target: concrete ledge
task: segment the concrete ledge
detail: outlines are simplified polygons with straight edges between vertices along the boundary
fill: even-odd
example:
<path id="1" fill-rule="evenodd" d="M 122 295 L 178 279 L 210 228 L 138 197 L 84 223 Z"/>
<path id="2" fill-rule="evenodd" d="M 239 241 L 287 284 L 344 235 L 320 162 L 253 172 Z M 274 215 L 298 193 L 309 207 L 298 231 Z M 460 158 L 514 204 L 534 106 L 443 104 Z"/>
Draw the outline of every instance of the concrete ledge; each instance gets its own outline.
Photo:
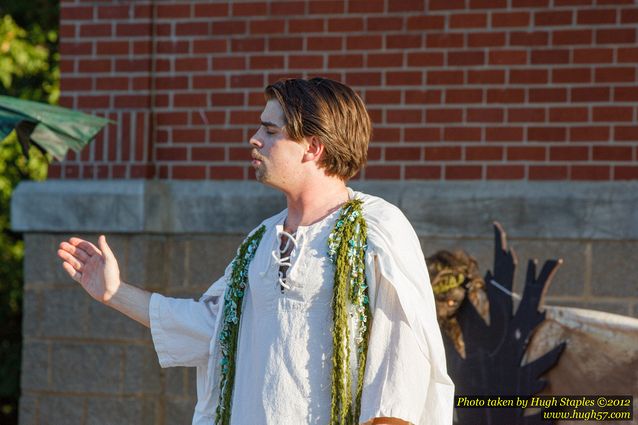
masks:
<path id="1" fill-rule="evenodd" d="M 39 231 L 105 231 L 136 232 L 144 227 L 145 214 L 144 205 L 145 183 L 141 181 L 78 181 L 53 180 L 44 182 L 21 182 L 14 192 L 11 201 L 11 224 L 14 231 L 26 232 Z"/>
<path id="2" fill-rule="evenodd" d="M 402 209 L 420 235 L 447 237 L 492 237 L 491 222 L 500 220 L 513 238 L 638 240 L 638 182 L 605 183 L 547 182 L 368 182 L 351 182 L 354 189 L 381 196 Z M 20 232 L 93 232 L 177 234 L 188 233 L 245 233 L 264 219 L 286 207 L 284 197 L 279 193 L 256 182 L 166 181 L 149 181 L 137 180 L 115 181 L 61 180 L 55 181 L 21 183 L 14 193 L 12 201 L 12 230 Z"/>

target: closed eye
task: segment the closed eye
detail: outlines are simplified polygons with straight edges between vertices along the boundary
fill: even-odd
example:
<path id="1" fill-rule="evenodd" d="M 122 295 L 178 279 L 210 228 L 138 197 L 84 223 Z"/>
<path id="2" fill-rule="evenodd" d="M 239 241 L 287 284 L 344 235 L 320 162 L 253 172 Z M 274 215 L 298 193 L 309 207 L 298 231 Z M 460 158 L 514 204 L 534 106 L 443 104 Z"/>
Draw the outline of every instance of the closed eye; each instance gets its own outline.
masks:
<path id="1" fill-rule="evenodd" d="M 272 135 L 276 134 L 279 129 L 277 125 L 271 122 L 266 122 L 262 121 L 261 124 L 262 127 L 266 130 L 267 134 Z"/>

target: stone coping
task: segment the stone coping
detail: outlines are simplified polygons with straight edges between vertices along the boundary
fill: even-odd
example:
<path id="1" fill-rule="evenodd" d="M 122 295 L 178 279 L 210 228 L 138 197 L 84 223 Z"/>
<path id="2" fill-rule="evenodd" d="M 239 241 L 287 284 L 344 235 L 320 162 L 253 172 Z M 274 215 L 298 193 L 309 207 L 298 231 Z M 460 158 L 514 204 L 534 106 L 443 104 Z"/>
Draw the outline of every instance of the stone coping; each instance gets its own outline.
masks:
<path id="1" fill-rule="evenodd" d="M 349 184 L 353 189 L 380 196 L 401 208 L 420 235 L 442 237 L 492 237 L 492 221 L 499 220 L 514 238 L 638 240 L 638 182 L 492 182 L 476 181 L 442 182 L 397 182 L 363 181 Z M 63 180 L 52 180 L 44 182 L 22 182 L 14 192 L 11 211 L 12 229 L 17 232 L 91 232 L 179 234 L 202 233 L 245 233 L 256 226 L 260 221 L 286 207 L 283 195 L 256 182 L 242 181 L 227 181 Z"/>

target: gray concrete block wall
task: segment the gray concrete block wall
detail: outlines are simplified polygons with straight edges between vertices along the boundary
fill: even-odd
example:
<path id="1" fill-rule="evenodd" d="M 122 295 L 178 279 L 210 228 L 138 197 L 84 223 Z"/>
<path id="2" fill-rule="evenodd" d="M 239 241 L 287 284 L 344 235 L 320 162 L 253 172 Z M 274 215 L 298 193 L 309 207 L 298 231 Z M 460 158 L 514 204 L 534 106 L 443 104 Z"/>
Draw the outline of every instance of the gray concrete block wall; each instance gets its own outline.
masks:
<path id="1" fill-rule="evenodd" d="M 183 368 L 159 369 L 149 331 L 141 325 L 94 301 L 74 282 L 60 271 L 60 262 L 55 256 L 57 244 L 69 234 L 27 234 L 26 239 L 26 266 L 22 394 L 20 412 L 20 425 L 65 424 L 134 424 L 175 425 L 189 423 L 195 402 L 195 371 Z M 109 235 L 125 279 L 137 285 L 172 296 L 197 297 L 224 271 L 241 239 L 241 235 L 133 235 Z M 548 303 L 598 309 L 615 313 L 637 316 L 638 294 L 629 279 L 616 289 L 612 286 L 629 271 L 623 268 L 608 274 L 596 267 L 622 267 L 623 261 L 612 261 L 617 256 L 638 251 L 638 242 L 554 241 L 510 239 L 510 247 L 514 248 L 519 260 L 516 290 L 521 290 L 527 258 L 565 258 L 565 263 L 558 272 L 548 293 Z M 483 273 L 492 267 L 493 241 L 489 239 L 454 239 L 421 237 L 424 254 L 429 255 L 440 249 L 463 249 L 476 257 Z M 94 242 L 98 235 L 83 235 Z"/>
<path id="2" fill-rule="evenodd" d="M 61 269 L 61 261 L 55 256 L 59 242 L 69 238 L 70 234 L 30 233 L 25 235 L 25 277 L 23 333 L 23 369 L 21 381 L 20 425 L 63 424 L 137 424 L 174 425 L 190 423 L 195 402 L 195 371 L 183 368 L 160 369 L 149 330 L 115 311 L 95 301 Z M 138 286 L 170 296 L 196 298 L 217 278 L 222 275 L 242 239 L 242 235 L 167 235 L 116 234 L 108 236 L 108 241 L 118 259 L 123 279 Z M 98 234 L 80 234 L 76 236 L 96 242 Z"/>
<path id="3" fill-rule="evenodd" d="M 154 183 L 132 182 L 134 189 L 118 190 L 129 183 L 111 183 L 108 192 L 90 189 L 100 183 L 67 181 L 26 186 L 15 193 L 12 219 L 15 230 L 25 232 L 24 336 L 20 425 L 65 424 L 132 424 L 177 425 L 190 423 L 195 401 L 195 373 L 191 368 L 159 369 L 149 330 L 91 299 L 63 270 L 56 254 L 58 243 L 73 234 L 95 241 L 99 225 L 109 225 L 99 231 L 108 232 L 108 240 L 119 260 L 123 280 L 174 297 L 197 297 L 224 271 L 246 231 L 284 204 L 260 188 L 241 182 L 241 187 L 205 182 L 183 186 L 178 182 L 167 182 L 168 191 Z M 638 258 L 638 223 L 634 216 L 638 208 L 638 187 L 609 190 L 608 184 L 601 189 L 611 194 L 599 205 L 596 187 L 570 184 L 569 188 L 550 187 L 551 203 L 541 196 L 548 186 L 521 187 L 509 192 L 521 194 L 531 193 L 530 198 L 515 197 L 508 200 L 498 185 L 451 185 L 449 192 L 422 184 L 415 190 L 411 185 L 386 183 L 358 189 L 384 195 L 402 208 L 417 230 L 426 256 L 440 249 L 462 248 L 477 258 L 482 274 L 492 267 L 493 246 L 492 219 L 501 220 L 519 260 L 515 290 L 520 292 L 528 258 L 563 258 L 565 262 L 556 275 L 546 301 L 551 304 L 590 308 L 638 317 L 638 279 L 635 272 Z M 91 209 L 91 193 L 114 204 L 122 202 L 126 213 L 92 220 L 90 215 L 73 216 L 73 210 L 50 217 L 51 206 L 37 204 L 55 199 L 60 205 L 81 201 L 92 214 L 100 214 L 100 209 Z M 559 201 L 560 191 L 574 198 L 552 207 L 553 215 L 536 224 L 532 214 L 521 223 L 520 211 L 542 211 L 545 206 Z M 444 220 L 435 202 L 465 207 Z M 225 211 L 237 216 L 207 218 Z M 175 220 L 160 211 L 178 211 Z M 624 208 L 614 207 L 615 195 Z M 28 221 L 20 208 L 29 210 Z M 266 210 L 254 207 L 264 205 Z"/>
<path id="4" fill-rule="evenodd" d="M 61 270 L 61 263 L 56 257 L 57 244 L 71 235 L 65 234 L 25 234 L 26 261 L 25 266 L 23 371 L 21 381 L 20 425 L 63 424 L 151 424 L 162 425 L 190 423 L 195 400 L 195 371 L 179 368 L 162 370 L 159 366 L 148 329 L 92 299 Z M 108 239 L 118 259 L 124 280 L 153 291 L 173 296 L 197 297 L 223 272 L 241 239 L 240 235 L 218 236 L 134 235 L 110 235 Z M 98 234 L 82 234 L 83 238 L 96 241 Z"/>
<path id="5" fill-rule="evenodd" d="M 638 245 L 638 241 L 628 241 L 616 242 L 592 240 L 556 240 L 517 238 L 508 238 L 509 247 L 513 249 L 518 260 L 513 291 L 521 295 L 529 259 L 537 259 L 540 267 L 547 260 L 560 258 L 564 261 L 553 278 L 545 299 L 546 304 L 591 309 L 629 316 L 638 317 L 638 280 L 636 276 Z M 458 238 L 454 239 L 426 237 L 421 237 L 422 246 L 426 257 L 440 249 L 452 250 L 463 249 L 478 260 L 482 276 L 489 270 L 493 270 L 493 257 L 494 241 L 490 238 Z"/>

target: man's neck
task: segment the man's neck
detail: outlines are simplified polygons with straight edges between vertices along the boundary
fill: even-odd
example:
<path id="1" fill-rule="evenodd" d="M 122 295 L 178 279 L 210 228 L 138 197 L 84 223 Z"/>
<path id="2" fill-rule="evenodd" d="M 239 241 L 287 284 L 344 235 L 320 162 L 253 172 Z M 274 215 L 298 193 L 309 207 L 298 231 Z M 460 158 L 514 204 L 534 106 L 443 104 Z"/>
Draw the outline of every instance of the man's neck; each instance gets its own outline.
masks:
<path id="1" fill-rule="evenodd" d="M 322 219 L 339 208 L 343 203 L 347 202 L 349 195 L 345 182 L 339 179 L 333 178 L 326 178 L 328 179 L 315 180 L 311 183 L 307 184 L 298 191 L 286 193 L 287 200 L 288 214 L 285 224 L 286 231 L 295 232 L 300 225 L 303 226 L 312 224 Z"/>

